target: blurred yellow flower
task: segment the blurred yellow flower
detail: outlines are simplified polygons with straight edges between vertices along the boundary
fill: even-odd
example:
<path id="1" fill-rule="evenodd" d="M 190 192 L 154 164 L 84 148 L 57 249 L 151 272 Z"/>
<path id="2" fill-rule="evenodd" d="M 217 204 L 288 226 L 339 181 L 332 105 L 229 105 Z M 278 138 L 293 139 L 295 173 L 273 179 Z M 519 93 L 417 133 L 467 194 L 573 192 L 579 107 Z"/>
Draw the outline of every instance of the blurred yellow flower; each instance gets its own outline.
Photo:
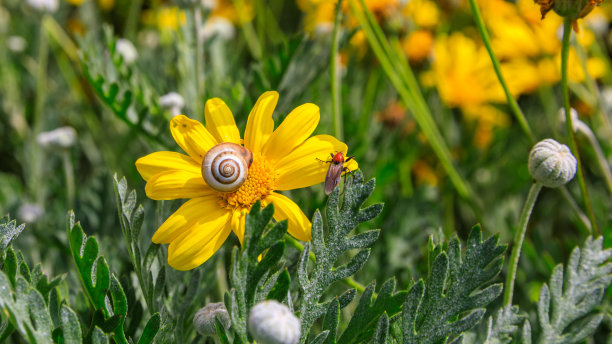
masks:
<path id="1" fill-rule="evenodd" d="M 156 10 L 150 9 L 143 12 L 142 19 L 145 24 L 153 26 L 157 26 L 160 31 L 176 31 L 180 26 L 185 25 L 186 21 L 186 17 L 185 12 L 181 10 L 177 7 L 161 7 Z"/>
<path id="2" fill-rule="evenodd" d="M 411 0 L 402 9 L 402 13 L 406 18 L 411 18 L 415 25 L 419 28 L 424 29 L 424 28 L 431 29 L 435 28 L 438 25 L 440 17 L 440 12 L 435 2 L 428 0 Z"/>
<path id="3" fill-rule="evenodd" d="M 141 175 L 147 182 L 145 190 L 148 197 L 157 200 L 191 198 L 163 223 L 151 240 L 156 243 L 168 244 L 168 263 L 177 270 L 188 270 L 199 266 L 213 255 L 225 241 L 232 230 L 242 242 L 244 234 L 246 214 L 256 201 L 261 201 L 263 207 L 272 202 L 275 208 L 274 218 L 278 221 L 288 219 L 288 232 L 297 239 L 307 241 L 311 239 L 311 223 L 297 205 L 287 197 L 274 191 L 302 188 L 323 182 L 329 165 L 318 160 L 328 160 L 330 153 L 337 152 L 347 153 L 347 146 L 332 136 L 326 135 L 310 136 L 318 124 L 320 116 L 318 107 L 313 104 L 305 104 L 294 109 L 275 130 L 272 115 L 278 99 L 278 92 L 266 92 L 257 101 L 248 118 L 244 137 L 242 141 L 231 111 L 219 97 L 208 100 L 205 106 L 206 127 L 199 122 L 180 115 L 171 120 L 170 129 L 176 142 L 188 155 L 172 152 L 155 152 L 137 160 L 136 167 Z M 201 165 L 206 152 L 218 144 L 229 142 L 238 145 L 243 144 L 251 152 L 253 158 L 246 181 L 235 192 L 220 192 L 207 185 L 202 176 Z M 351 170 L 357 169 L 358 164 L 352 160 L 345 165 Z"/>
<path id="4" fill-rule="evenodd" d="M 416 30 L 409 33 L 407 37 L 403 41 L 402 45 L 405 53 L 409 58 L 410 61 L 414 62 L 418 62 L 423 60 L 430 56 L 432 50 L 434 38 L 432 33 L 427 30 Z"/>

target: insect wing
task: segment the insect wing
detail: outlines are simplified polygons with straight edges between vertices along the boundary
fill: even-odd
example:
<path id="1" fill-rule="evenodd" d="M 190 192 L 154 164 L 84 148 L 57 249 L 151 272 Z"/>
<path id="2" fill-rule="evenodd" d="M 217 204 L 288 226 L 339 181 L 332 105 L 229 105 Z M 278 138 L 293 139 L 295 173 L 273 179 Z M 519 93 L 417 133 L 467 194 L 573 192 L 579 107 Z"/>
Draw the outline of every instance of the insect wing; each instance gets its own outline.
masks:
<path id="1" fill-rule="evenodd" d="M 325 191 L 326 195 L 330 194 L 338 184 L 342 173 L 343 167 L 343 163 L 335 164 L 337 163 L 332 163 L 329 168 L 326 176 L 325 183 Z"/>

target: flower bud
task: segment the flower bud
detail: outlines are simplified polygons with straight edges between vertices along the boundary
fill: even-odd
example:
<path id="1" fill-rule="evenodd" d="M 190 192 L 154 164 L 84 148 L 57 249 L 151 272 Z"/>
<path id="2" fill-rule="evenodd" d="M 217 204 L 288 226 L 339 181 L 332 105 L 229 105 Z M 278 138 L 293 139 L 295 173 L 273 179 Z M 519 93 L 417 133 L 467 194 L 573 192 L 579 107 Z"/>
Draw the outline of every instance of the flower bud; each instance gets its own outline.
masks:
<path id="1" fill-rule="evenodd" d="M 135 47 L 131 41 L 127 39 L 119 38 L 121 39 L 117 39 L 115 48 L 118 53 L 122 56 L 123 62 L 129 65 L 133 63 L 138 57 L 138 53 Z"/>
<path id="2" fill-rule="evenodd" d="M 76 131 L 71 127 L 65 126 L 67 127 L 62 127 L 46 132 L 41 132 L 37 137 L 37 141 L 42 147 L 49 148 L 68 148 L 72 146 L 76 140 Z"/>
<path id="3" fill-rule="evenodd" d="M 577 165 L 577 161 L 567 146 L 552 139 L 546 139 L 537 143 L 531 150 L 529 158 L 528 167 L 531 175 L 537 183 L 547 187 L 554 188 L 564 185 L 571 180 L 575 176 Z"/>
<path id="4" fill-rule="evenodd" d="M 170 112 L 173 117 L 181 114 L 181 111 L 184 106 L 184 101 L 183 97 L 179 94 L 175 92 L 171 92 L 164 95 L 159 98 L 159 103 L 161 107 L 166 109 Z"/>
<path id="5" fill-rule="evenodd" d="M 217 332 L 216 333 L 215 319 L 218 318 L 222 325 L 227 329 L 231 326 L 230 318 L 226 308 L 223 302 L 219 302 L 217 303 L 211 303 L 200 309 L 194 317 L 193 322 L 195 330 L 199 333 L 205 336 L 215 336 Z"/>
<path id="6" fill-rule="evenodd" d="M 274 300 L 268 300 L 259 303 L 251 309 L 248 321 L 248 325 L 249 331 L 258 344 L 294 344 L 298 343 L 300 336 L 300 320 L 290 311 L 288 307 Z"/>
<path id="7" fill-rule="evenodd" d="M 543 19 L 551 9 L 560 16 L 563 17 L 574 20 L 582 18 L 591 12 L 595 6 L 599 5 L 604 0 L 535 0 L 536 4 L 540 5 L 540 9 Z"/>
<path id="8" fill-rule="evenodd" d="M 27 0 L 26 3 L 32 8 L 41 12 L 50 12 L 52 13 L 57 11 L 59 6 L 59 0 Z"/>

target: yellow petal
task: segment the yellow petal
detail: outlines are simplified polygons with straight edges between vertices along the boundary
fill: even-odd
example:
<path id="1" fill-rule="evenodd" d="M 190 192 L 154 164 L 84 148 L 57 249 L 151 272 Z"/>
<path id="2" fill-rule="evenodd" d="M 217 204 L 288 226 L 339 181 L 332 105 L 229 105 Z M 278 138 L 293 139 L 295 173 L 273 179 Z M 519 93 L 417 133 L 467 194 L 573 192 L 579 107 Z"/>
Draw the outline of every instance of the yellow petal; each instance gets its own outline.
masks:
<path id="1" fill-rule="evenodd" d="M 155 175 L 146 183 L 145 190 L 147 197 L 156 200 L 165 200 L 200 197 L 216 193 L 205 182 L 200 172 L 183 170 L 169 170 Z"/>
<path id="2" fill-rule="evenodd" d="M 190 229 L 192 225 L 203 218 L 212 218 L 223 214 L 226 210 L 219 207 L 218 202 L 218 197 L 214 194 L 198 197 L 187 201 L 178 209 L 160 226 L 152 237 L 152 242 L 160 244 L 168 244 Z"/>
<path id="3" fill-rule="evenodd" d="M 346 155 L 347 147 L 344 143 L 329 135 L 318 135 L 310 138 L 274 165 L 279 176 L 276 182 L 276 190 L 288 190 L 306 187 L 323 182 L 330 164 L 325 162 L 330 160 L 330 153 L 341 152 Z M 357 168 L 357 163 L 346 165 L 350 168 Z"/>
<path id="4" fill-rule="evenodd" d="M 284 195 L 276 193 L 273 193 L 266 197 L 266 201 L 271 201 L 274 205 L 275 212 L 274 217 L 276 221 L 280 221 L 288 219 L 288 233 L 299 240 L 306 241 L 311 241 L 311 223 L 298 206 L 298 205 Z"/>
<path id="5" fill-rule="evenodd" d="M 168 250 L 168 263 L 174 268 L 178 270 L 187 270 L 195 268 L 211 257 L 219 248 L 227 238 L 231 230 L 230 217 L 231 219 L 231 211 L 222 208 L 216 207 L 222 210 L 222 213 L 215 211 L 215 217 L 206 215 L 195 223 L 186 231 L 170 243 Z"/>
<path id="6" fill-rule="evenodd" d="M 319 107 L 313 104 L 303 104 L 295 109 L 290 113 L 273 133 L 263 147 L 262 153 L 268 160 L 273 162 L 281 159 L 292 151 L 296 147 L 301 144 L 311 135 L 318 125 L 320 117 Z"/>
<path id="7" fill-rule="evenodd" d="M 135 164 L 138 171 L 144 180 L 147 181 L 151 179 L 156 174 L 170 170 L 185 170 L 194 173 L 201 171 L 201 166 L 195 163 L 189 156 L 175 152 L 161 151 L 152 153 L 137 160 Z"/>
<path id="8" fill-rule="evenodd" d="M 278 100 L 278 93 L 274 91 L 268 91 L 261 95 L 254 106 L 249 115 L 244 136 L 244 146 L 254 153 L 259 152 L 274 130 L 274 123 L 272 117 L 273 112 Z"/>
<path id="9" fill-rule="evenodd" d="M 241 244 L 242 245 L 244 237 L 245 229 L 246 216 L 247 212 L 246 210 L 240 211 L 241 210 L 237 210 L 233 212 L 231 222 L 231 228 L 238 238 Z"/>
<path id="10" fill-rule="evenodd" d="M 171 120 L 170 127 L 173 138 L 182 149 L 193 158 L 196 163 L 201 164 L 204 154 L 218 142 L 199 121 L 193 120 L 183 115 L 178 115 Z"/>
<path id="11" fill-rule="evenodd" d="M 240 134 L 231 111 L 225 103 L 220 98 L 212 98 L 207 101 L 205 107 L 205 113 L 206 127 L 219 143 L 224 142 L 230 142 L 240 144 Z"/>

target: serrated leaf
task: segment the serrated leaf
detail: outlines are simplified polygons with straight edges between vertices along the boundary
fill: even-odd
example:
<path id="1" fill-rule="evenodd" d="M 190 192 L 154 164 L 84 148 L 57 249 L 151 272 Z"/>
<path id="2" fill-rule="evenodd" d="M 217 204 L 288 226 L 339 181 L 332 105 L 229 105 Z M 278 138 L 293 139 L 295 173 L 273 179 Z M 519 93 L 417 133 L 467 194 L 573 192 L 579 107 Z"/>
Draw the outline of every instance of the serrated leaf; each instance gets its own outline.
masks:
<path id="1" fill-rule="evenodd" d="M 426 280 L 421 280 L 411 287 L 403 307 L 402 323 L 403 331 L 403 343 L 437 343 L 442 342 L 447 338 L 457 339 L 462 333 L 477 324 L 485 313 L 484 308 L 500 294 L 502 289 L 501 284 L 490 284 L 492 279 L 500 272 L 503 261 L 503 254 L 506 247 L 498 244 L 498 237 L 494 236 L 483 241 L 480 226 L 475 226 L 470 233 L 465 253 L 461 255 L 461 245 L 457 238 L 452 239 L 445 251 L 438 250 L 438 254 L 434 257 L 429 276 Z M 430 251 L 436 252 L 435 248 Z"/>
<path id="2" fill-rule="evenodd" d="M 382 344 L 390 342 L 389 329 L 389 319 L 386 313 L 384 313 L 380 316 L 373 339 L 373 343 Z"/>
<path id="3" fill-rule="evenodd" d="M 16 220 L 11 221 L 9 217 L 6 216 L 0 219 L 0 257 L 4 259 L 6 249 L 11 245 L 12 241 L 16 239 L 21 233 L 25 229 L 25 224 L 16 225 Z"/>
<path id="4" fill-rule="evenodd" d="M 400 313 L 404 300 L 406 299 L 407 291 L 402 291 L 395 293 L 395 279 L 389 279 L 382 287 L 375 301 L 373 298 L 376 283 L 374 282 L 367 286 L 362 295 L 351 319 L 345 330 L 338 340 L 338 344 L 359 343 L 367 341 L 372 335 L 375 329 L 379 317 L 386 313 L 388 318 Z"/>
<path id="5" fill-rule="evenodd" d="M 603 318 L 603 314 L 596 312 L 596 308 L 602 301 L 605 289 L 612 283 L 612 264 L 609 259 L 612 255 L 612 249 L 603 250 L 603 237 L 593 240 L 590 236 L 585 242 L 582 248 L 576 247 L 571 254 L 565 270 L 562 264 L 557 265 L 554 269 L 548 284 L 542 286 L 538 303 L 538 317 L 542 330 L 538 342 L 542 344 L 546 343 L 561 344 L 578 343 L 594 332 Z"/>
<path id="6" fill-rule="evenodd" d="M 40 293 L 21 276 L 17 276 L 14 290 L 5 272 L 0 271 L 0 307 L 6 311 L 12 324 L 24 338 L 31 342 L 40 343 L 52 343 L 52 321 L 44 300 Z"/>
<path id="7" fill-rule="evenodd" d="M 300 310 L 301 328 L 301 342 L 306 339 L 314 322 L 325 313 L 329 301 L 319 301 L 326 289 L 332 284 L 355 273 L 366 263 L 370 253 L 369 247 L 374 243 L 378 236 L 379 232 L 375 230 L 352 236 L 348 235 L 361 223 L 371 219 L 378 215 L 382 209 L 382 205 L 378 204 L 362 209 L 364 203 L 373 191 L 375 186 L 375 180 L 370 180 L 364 184 L 361 172 L 356 172 L 354 178 L 350 178 L 345 185 L 342 202 L 340 198 L 340 191 L 337 187 L 330 195 L 326 209 L 326 219 L 325 224 L 319 211 L 315 212 L 312 222 L 312 241 L 306 244 L 298 265 L 298 279 L 302 293 L 302 302 Z M 361 249 L 345 265 L 335 266 L 338 259 L 346 252 L 356 248 Z M 311 273 L 309 273 L 309 255 L 311 251 L 315 254 L 315 261 Z"/>
<path id="8" fill-rule="evenodd" d="M 232 253 L 232 268 L 230 272 L 230 278 L 233 288 L 225 301 L 232 323 L 231 330 L 235 333 L 234 340 L 238 339 L 243 342 L 248 342 L 248 336 L 246 323 L 250 309 L 256 302 L 265 298 L 270 293 L 265 287 L 266 276 L 272 275 L 281 269 L 278 263 L 282 257 L 286 244 L 281 240 L 287 231 L 287 221 L 281 221 L 269 227 L 268 225 L 272 220 L 274 212 L 273 203 L 262 209 L 258 201 L 252 208 L 246 219 L 246 224 L 243 242 L 244 247 L 241 252 L 235 246 Z M 288 285 L 281 288 L 280 292 L 287 294 Z"/>

